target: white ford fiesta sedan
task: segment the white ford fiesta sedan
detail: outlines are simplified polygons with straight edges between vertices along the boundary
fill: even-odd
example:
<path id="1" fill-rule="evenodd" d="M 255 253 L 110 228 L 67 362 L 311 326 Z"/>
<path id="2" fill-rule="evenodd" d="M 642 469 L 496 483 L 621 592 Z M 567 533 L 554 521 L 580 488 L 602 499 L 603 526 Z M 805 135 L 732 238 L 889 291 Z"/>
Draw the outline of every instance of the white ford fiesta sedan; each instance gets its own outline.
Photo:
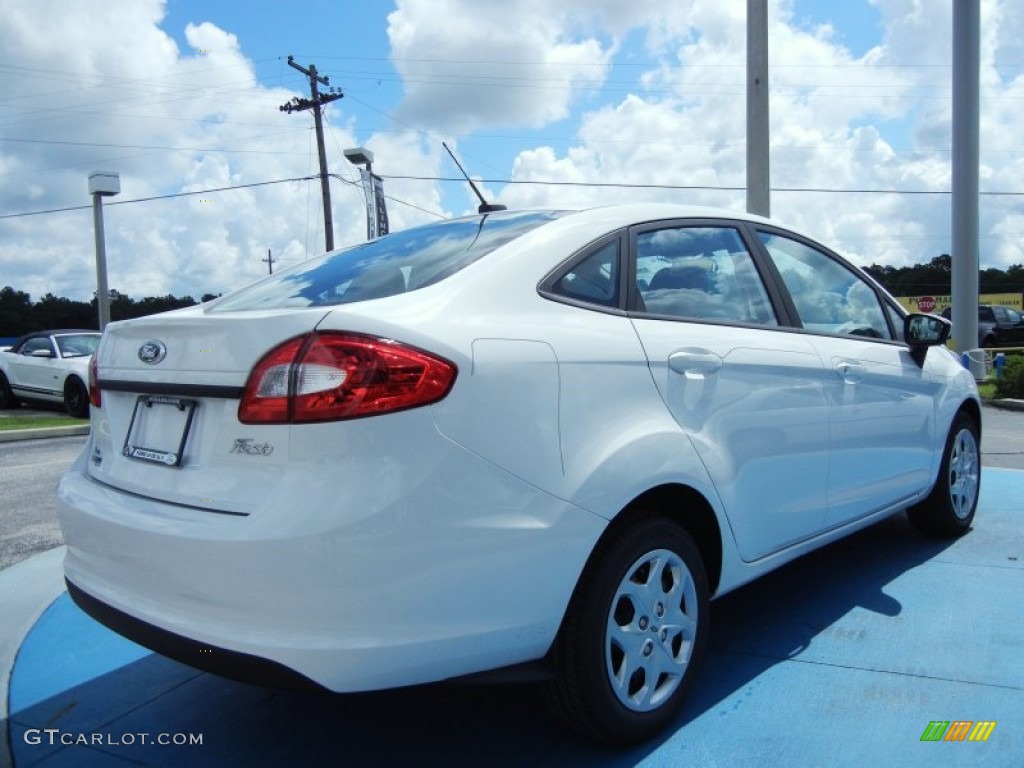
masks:
<path id="1" fill-rule="evenodd" d="M 189 664 L 268 685 L 314 684 L 340 693 L 381 689 L 497 671 L 544 675 L 553 710 L 573 727 L 598 739 L 622 744 L 648 738 L 676 718 L 708 637 L 709 601 L 820 546 L 902 510 L 926 534 L 957 536 L 972 524 L 979 490 L 980 403 L 973 378 L 945 347 L 949 324 L 937 316 L 909 315 L 871 279 L 823 246 L 768 220 L 719 210 L 640 204 L 578 211 L 498 212 L 425 225 L 322 256 L 201 306 L 109 325 L 91 367 L 92 430 L 86 448 L 59 485 L 69 591 L 81 608 L 125 636 Z"/>

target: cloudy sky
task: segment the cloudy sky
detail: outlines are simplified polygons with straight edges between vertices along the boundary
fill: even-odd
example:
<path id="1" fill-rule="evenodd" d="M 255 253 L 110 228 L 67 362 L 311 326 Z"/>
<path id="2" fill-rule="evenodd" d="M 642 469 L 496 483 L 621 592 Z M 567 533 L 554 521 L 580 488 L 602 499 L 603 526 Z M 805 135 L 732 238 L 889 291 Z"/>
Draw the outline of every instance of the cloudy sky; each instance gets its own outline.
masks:
<path id="1" fill-rule="evenodd" d="M 393 230 L 474 210 L 476 203 L 440 144 L 447 140 L 490 197 L 511 207 L 578 206 L 626 200 L 665 200 L 744 208 L 745 0 L 506 0 L 494 4 L 471 0 L 310 0 L 300 6 L 223 0 L 5 0 L 0 20 L 0 286 L 85 300 L 95 287 L 93 232 L 86 178 L 91 170 L 117 170 L 123 191 L 104 206 L 111 287 L 134 297 L 228 292 L 265 273 L 267 251 L 282 267 L 322 252 L 325 245 L 318 180 L 311 114 L 284 114 L 277 107 L 308 91 L 308 83 L 286 60 L 312 64 L 345 94 L 325 110 L 336 246 L 365 238 L 363 198 L 342 149 L 362 145 L 376 153 L 375 171 L 384 178 Z M 772 215 L 864 264 L 917 264 L 949 250 L 952 0 L 770 0 Z M 981 265 L 1004 267 L 1024 260 L 1024 4 L 1013 0 L 982 0 Z"/>

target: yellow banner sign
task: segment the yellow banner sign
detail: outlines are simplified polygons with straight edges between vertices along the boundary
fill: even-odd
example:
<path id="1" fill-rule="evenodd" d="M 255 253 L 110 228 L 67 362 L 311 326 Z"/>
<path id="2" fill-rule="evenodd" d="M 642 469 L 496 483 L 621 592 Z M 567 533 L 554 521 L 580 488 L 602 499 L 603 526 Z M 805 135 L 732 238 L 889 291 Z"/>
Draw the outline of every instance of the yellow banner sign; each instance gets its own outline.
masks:
<path id="1" fill-rule="evenodd" d="M 899 302 L 911 312 L 921 312 L 939 314 L 944 309 L 950 306 L 952 297 L 948 295 L 927 295 L 929 296 L 896 297 Z M 979 304 L 1008 306 L 1020 312 L 1024 310 L 1021 293 L 1008 293 L 1004 294 L 983 294 L 979 296 Z"/>

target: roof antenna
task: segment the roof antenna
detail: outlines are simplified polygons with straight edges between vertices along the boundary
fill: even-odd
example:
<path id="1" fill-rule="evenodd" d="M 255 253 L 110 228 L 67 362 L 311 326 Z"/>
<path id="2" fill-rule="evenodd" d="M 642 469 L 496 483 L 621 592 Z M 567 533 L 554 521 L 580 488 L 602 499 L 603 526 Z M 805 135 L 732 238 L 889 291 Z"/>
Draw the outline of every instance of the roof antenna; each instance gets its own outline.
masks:
<path id="1" fill-rule="evenodd" d="M 486 201 L 476 186 L 445 142 L 442 140 L 442 144 L 460 170 L 463 174 L 481 203 L 478 209 L 478 213 L 482 214 L 500 211 L 507 210 L 507 206 L 500 204 L 491 204 Z"/>

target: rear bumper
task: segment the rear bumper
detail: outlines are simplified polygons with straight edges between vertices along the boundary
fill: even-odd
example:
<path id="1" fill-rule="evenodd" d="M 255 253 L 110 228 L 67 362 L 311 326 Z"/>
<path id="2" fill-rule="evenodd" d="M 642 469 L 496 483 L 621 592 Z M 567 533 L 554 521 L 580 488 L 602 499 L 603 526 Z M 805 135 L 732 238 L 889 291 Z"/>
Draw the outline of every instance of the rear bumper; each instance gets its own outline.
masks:
<path id="1" fill-rule="evenodd" d="M 323 690 L 323 687 L 306 677 L 278 663 L 258 657 L 210 646 L 149 624 L 106 604 L 83 591 L 70 581 L 65 579 L 70 598 L 88 615 L 100 623 L 136 643 L 182 663 L 232 679 L 284 690 Z"/>
<path id="2" fill-rule="evenodd" d="M 294 475 L 281 484 L 291 495 L 269 500 L 260 513 L 247 516 L 222 515 L 124 493 L 90 479 L 86 467 L 90 444 L 58 485 L 59 515 L 67 546 L 65 571 L 74 599 L 103 623 L 153 649 L 194 666 L 271 685 L 291 687 L 309 682 L 336 691 L 362 691 L 431 682 L 542 658 L 551 645 L 577 579 L 606 522 L 511 475 L 439 436 L 405 474 L 419 478 L 415 489 L 380 489 L 373 506 L 367 506 L 368 493 L 354 493 L 319 468 L 304 486 Z M 356 510 L 346 504 L 354 495 L 362 502 Z M 306 488 L 300 499 L 293 494 L 296 485 Z"/>

